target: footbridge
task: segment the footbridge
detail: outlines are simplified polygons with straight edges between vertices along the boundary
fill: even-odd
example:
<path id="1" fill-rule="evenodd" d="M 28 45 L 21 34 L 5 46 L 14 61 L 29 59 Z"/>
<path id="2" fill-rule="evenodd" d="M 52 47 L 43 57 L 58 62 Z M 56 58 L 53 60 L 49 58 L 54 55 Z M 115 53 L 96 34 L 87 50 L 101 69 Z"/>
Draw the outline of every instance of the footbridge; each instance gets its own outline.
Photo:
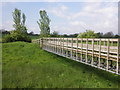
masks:
<path id="1" fill-rule="evenodd" d="M 80 62 L 91 66 L 97 68 L 113 73 L 120 75 L 120 39 L 113 39 L 97 38 L 41 38 L 39 39 L 33 40 L 33 42 L 38 43 L 42 49 L 47 50 L 45 51 L 51 52 L 58 55 L 74 60 L 78 62 Z"/>

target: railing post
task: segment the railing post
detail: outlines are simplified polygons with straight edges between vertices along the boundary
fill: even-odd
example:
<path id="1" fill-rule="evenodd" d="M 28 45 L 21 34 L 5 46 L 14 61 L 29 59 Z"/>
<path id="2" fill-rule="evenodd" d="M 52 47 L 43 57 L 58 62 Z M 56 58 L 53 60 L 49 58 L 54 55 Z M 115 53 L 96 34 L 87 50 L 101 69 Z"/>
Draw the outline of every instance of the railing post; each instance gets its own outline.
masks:
<path id="1" fill-rule="evenodd" d="M 99 39 L 99 58 L 98 67 L 100 67 L 100 65 L 101 61 L 100 63 L 101 57 L 101 39 Z"/>
<path id="2" fill-rule="evenodd" d="M 94 59 L 94 39 L 92 39 L 92 60 L 91 64 L 93 65 Z"/>
<path id="3" fill-rule="evenodd" d="M 66 57 L 68 57 L 68 37 L 67 39 L 67 44 L 66 53 Z"/>
<path id="4" fill-rule="evenodd" d="M 41 40 L 39 38 L 39 44 L 40 48 L 41 46 L 40 43 L 41 45 Z"/>
<path id="5" fill-rule="evenodd" d="M 59 38 L 57 38 L 57 55 L 59 52 L 58 53 L 59 50 Z"/>
<path id="6" fill-rule="evenodd" d="M 76 61 L 78 58 L 78 37 L 76 43 L 77 44 L 76 55 Z"/>
<path id="7" fill-rule="evenodd" d="M 71 59 L 73 56 L 73 39 L 72 37 L 71 44 Z"/>
<path id="8" fill-rule="evenodd" d="M 46 48 L 48 51 L 48 39 L 50 38 L 46 38 Z"/>
<path id="9" fill-rule="evenodd" d="M 55 38 L 55 49 L 56 47 L 55 52 L 56 54 L 57 52 L 57 38 Z"/>
<path id="10" fill-rule="evenodd" d="M 52 47 L 52 51 L 53 53 L 54 49 L 53 45 L 54 41 L 52 37 L 52 44 L 51 42 Z"/>
<path id="11" fill-rule="evenodd" d="M 109 38 L 107 41 L 107 65 L 106 69 L 108 72 L 108 67 L 109 55 Z"/>
<path id="12" fill-rule="evenodd" d="M 86 40 L 86 64 L 88 60 L 88 37 Z"/>
<path id="13" fill-rule="evenodd" d="M 61 37 L 60 39 L 60 54 L 62 54 L 62 48 L 61 45 L 62 47 L 61 42 Z"/>
<path id="14" fill-rule="evenodd" d="M 54 47 L 53 52 L 55 52 L 55 38 L 53 38 L 53 49 Z"/>
<path id="15" fill-rule="evenodd" d="M 118 39 L 117 46 L 118 50 L 117 48 L 117 61 L 116 70 L 116 74 L 120 73 L 119 72 L 119 65 L 120 53 L 120 39 Z"/>
<path id="16" fill-rule="evenodd" d="M 51 38 L 49 38 L 49 49 L 51 52 Z"/>
<path id="17" fill-rule="evenodd" d="M 43 38 L 41 38 L 41 48 L 43 48 Z"/>
<path id="18" fill-rule="evenodd" d="M 64 38 L 62 38 L 62 54 L 64 57 L 64 47 L 63 49 L 64 45 Z"/>
<path id="19" fill-rule="evenodd" d="M 81 62 L 83 58 L 83 54 L 82 56 L 83 52 L 83 39 L 81 37 Z"/>

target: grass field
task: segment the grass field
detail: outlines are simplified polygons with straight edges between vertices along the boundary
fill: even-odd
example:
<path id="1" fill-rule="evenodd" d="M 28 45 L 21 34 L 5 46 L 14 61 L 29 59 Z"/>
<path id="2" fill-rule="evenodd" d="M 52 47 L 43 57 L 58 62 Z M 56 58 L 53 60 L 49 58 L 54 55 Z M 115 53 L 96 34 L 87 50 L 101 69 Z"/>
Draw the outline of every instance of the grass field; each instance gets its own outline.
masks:
<path id="1" fill-rule="evenodd" d="M 2 51 L 3 57 L 2 56 L 3 63 L 2 61 L 3 67 L 3 72 L 2 70 L 3 76 L 2 78 L 3 88 L 118 88 L 120 85 L 120 81 L 119 83 L 120 78 L 116 75 L 112 74 L 111 73 L 96 69 L 86 65 L 61 57 L 45 51 L 39 48 L 40 47 L 36 44 L 21 42 L 16 42 L 12 43 L 5 43 L 4 42 Z"/>

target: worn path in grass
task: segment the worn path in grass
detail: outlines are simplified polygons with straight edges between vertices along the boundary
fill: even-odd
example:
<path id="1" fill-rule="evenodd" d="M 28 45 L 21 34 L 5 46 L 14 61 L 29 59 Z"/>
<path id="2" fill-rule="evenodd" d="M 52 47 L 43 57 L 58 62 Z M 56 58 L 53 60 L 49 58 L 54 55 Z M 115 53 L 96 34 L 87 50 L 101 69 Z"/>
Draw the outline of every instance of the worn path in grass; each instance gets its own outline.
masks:
<path id="1" fill-rule="evenodd" d="M 40 47 L 36 44 L 21 42 L 16 42 L 12 43 L 5 43 L 4 42 L 2 52 L 3 58 L 2 56 L 3 66 L 3 88 L 16 88 L 20 87 L 25 88 L 68 88 L 118 88 L 118 87 L 120 84 L 118 81 L 119 77 L 117 75 L 111 74 L 111 73 L 96 69 L 86 65 L 58 56 L 43 50 L 39 48 Z"/>

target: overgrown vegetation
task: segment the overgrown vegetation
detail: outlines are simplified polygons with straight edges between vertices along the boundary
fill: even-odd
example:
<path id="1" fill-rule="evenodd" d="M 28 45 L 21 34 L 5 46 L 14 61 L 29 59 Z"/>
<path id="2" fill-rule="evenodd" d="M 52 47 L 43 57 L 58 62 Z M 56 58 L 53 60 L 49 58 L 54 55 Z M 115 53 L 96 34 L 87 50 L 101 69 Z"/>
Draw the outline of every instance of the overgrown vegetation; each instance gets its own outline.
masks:
<path id="1" fill-rule="evenodd" d="M 31 42 L 31 39 L 27 34 L 23 33 L 19 32 L 21 31 L 11 31 L 11 33 L 7 35 L 3 38 L 3 42 L 11 42 L 20 41 Z"/>
<path id="2" fill-rule="evenodd" d="M 3 38 L 3 42 L 9 42 L 20 41 L 31 42 L 31 38 L 28 36 L 27 35 L 27 29 L 25 25 L 26 17 L 24 13 L 21 15 L 21 11 L 17 9 L 15 9 L 13 13 L 13 19 L 14 23 L 13 28 L 14 26 L 15 30 L 13 30 L 9 33 Z"/>
<path id="3" fill-rule="evenodd" d="M 85 65 L 72 60 L 61 57 L 45 51 L 39 48 L 39 45 L 31 43 L 19 42 L 15 42 L 11 43 L 3 43 L 3 47 L 2 51 L 3 57 L 3 72 L 2 78 L 3 82 L 3 88 L 118 88 L 120 84 L 119 79 L 120 81 L 120 77 L 111 73 L 94 68 L 93 68 L 90 66 Z"/>

